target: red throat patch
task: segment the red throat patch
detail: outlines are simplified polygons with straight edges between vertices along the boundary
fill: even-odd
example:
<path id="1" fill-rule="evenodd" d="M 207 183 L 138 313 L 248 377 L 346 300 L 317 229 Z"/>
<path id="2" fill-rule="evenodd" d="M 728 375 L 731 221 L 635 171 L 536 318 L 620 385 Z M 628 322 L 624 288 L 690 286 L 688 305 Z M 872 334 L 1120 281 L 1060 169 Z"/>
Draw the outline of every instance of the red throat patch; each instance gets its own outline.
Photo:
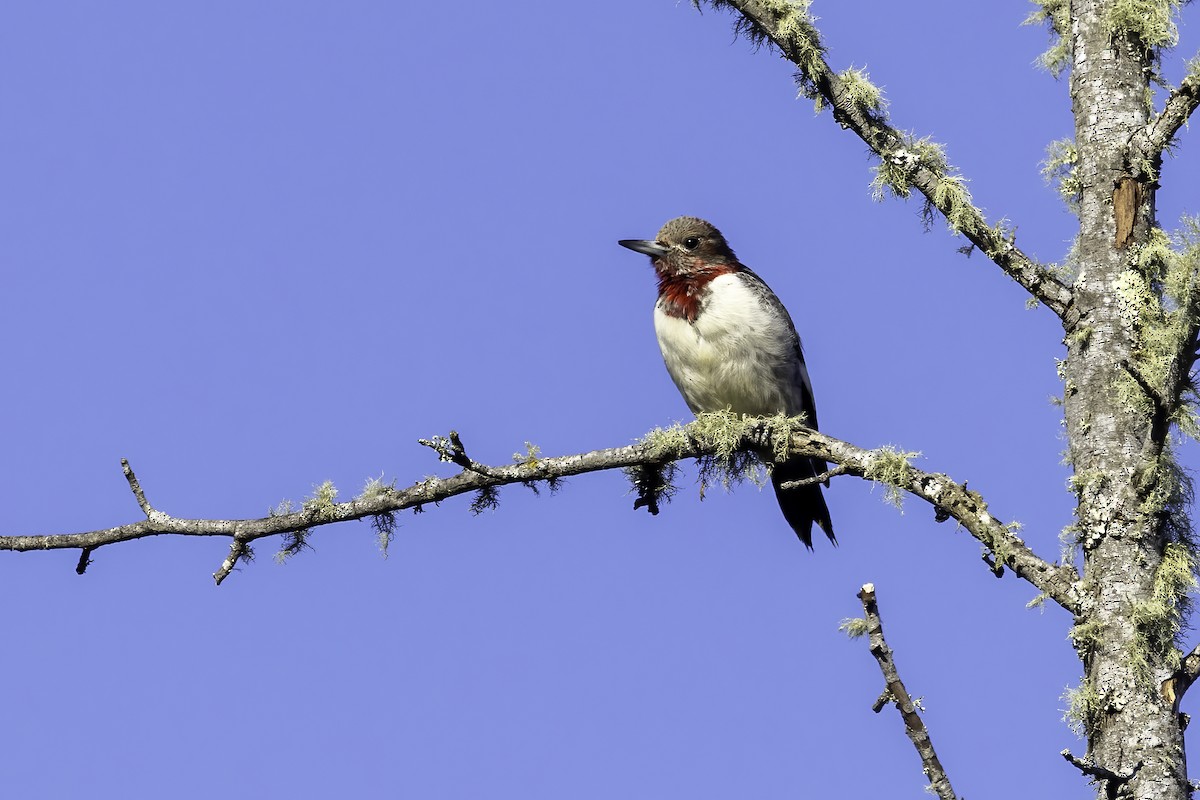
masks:
<path id="1" fill-rule="evenodd" d="M 718 276 L 737 272 L 736 266 L 722 265 L 706 265 L 684 274 L 668 274 L 658 271 L 658 295 L 663 312 L 672 317 L 683 319 L 693 324 L 697 317 L 709 283 Z"/>

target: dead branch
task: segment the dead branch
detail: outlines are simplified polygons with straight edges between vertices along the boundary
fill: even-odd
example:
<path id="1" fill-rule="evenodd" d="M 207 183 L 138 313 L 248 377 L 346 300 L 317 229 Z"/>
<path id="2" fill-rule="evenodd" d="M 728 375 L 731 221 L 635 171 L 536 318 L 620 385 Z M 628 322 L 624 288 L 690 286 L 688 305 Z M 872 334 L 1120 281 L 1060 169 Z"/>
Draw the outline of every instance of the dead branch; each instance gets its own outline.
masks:
<path id="1" fill-rule="evenodd" d="M 957 800 L 950 781 L 937 755 L 925 725 L 914 702 L 901 679 L 894 661 L 892 652 L 885 640 L 873 583 L 866 583 L 857 595 L 863 604 L 870 651 L 878 663 L 884 678 L 886 687 L 884 692 L 871 708 L 878 714 L 888 702 L 894 703 L 904 722 L 907 734 L 921 759 L 924 773 L 929 781 L 931 791 L 943 800 Z"/>
<path id="2" fill-rule="evenodd" d="M 379 485 L 346 502 L 307 503 L 298 511 L 286 509 L 265 518 L 240 520 L 176 518 L 151 507 L 127 462 L 122 466 L 147 519 L 121 526 L 79 533 L 0 536 L 0 550 L 23 551 L 78 548 L 86 551 L 83 566 L 97 547 L 153 536 L 164 535 L 229 537 L 233 541 L 229 555 L 213 578 L 223 580 L 245 556 L 249 545 L 264 537 L 304 533 L 314 527 L 353 520 L 370 519 L 408 509 L 421 510 L 426 506 L 466 493 L 490 493 L 509 484 L 553 483 L 574 475 L 621 468 L 660 467 L 682 459 L 712 456 L 721 449 L 715 433 L 703 433 L 695 422 L 638 444 L 552 458 L 529 458 L 504 466 L 485 466 L 467 458 L 458 435 L 425 441 L 443 460 L 463 467 L 461 473 L 445 478 L 430 477 L 403 489 Z M 1052 564 L 1038 557 L 1007 526 L 991 515 L 981 495 L 943 474 L 920 471 L 889 449 L 867 450 L 807 428 L 792 427 L 788 444 L 789 455 L 816 457 L 840 466 L 819 477 L 843 474 L 890 482 L 898 489 L 930 502 L 942 517 L 953 518 L 992 553 L 996 564 L 1003 564 L 1072 613 L 1080 612 L 1075 583 L 1080 579 L 1073 566 Z M 729 427 L 722 436 L 737 441 L 738 452 L 760 451 L 771 435 L 768 421 L 756 418 L 740 419 L 727 414 L 704 416 L 721 418 Z M 887 478 L 882 475 L 880 464 L 887 464 Z M 649 506 L 641 496 L 639 506 Z"/>
<path id="3" fill-rule="evenodd" d="M 1023 253 L 1003 225 L 989 225 L 981 211 L 960 192 L 946 190 L 965 182 L 949 164 L 936 162 L 922 155 L 920 143 L 889 124 L 879 105 L 872 108 L 856 100 L 860 96 L 846 76 L 835 72 L 824 58 L 823 48 L 806 10 L 795 4 L 771 0 L 707 0 L 715 7 L 729 7 L 741 15 L 743 22 L 738 27 L 758 43 L 769 43 L 800 70 L 798 77 L 803 89 L 832 109 L 834 120 L 860 137 L 881 161 L 898 166 L 907 174 L 908 185 L 922 194 L 931 208 L 936 209 L 975 246 L 1032 295 L 1065 321 L 1072 301 L 1072 290 L 1047 268 Z"/>

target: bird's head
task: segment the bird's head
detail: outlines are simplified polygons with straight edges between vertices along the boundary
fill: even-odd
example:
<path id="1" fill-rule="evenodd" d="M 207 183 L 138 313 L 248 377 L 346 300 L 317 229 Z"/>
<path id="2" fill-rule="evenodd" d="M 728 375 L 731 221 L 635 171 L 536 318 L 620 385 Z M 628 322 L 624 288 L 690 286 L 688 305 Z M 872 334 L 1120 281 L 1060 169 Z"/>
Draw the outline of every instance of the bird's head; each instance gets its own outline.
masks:
<path id="1" fill-rule="evenodd" d="M 718 229 L 706 221 L 693 217 L 683 216 L 671 220 L 662 227 L 654 240 L 619 240 L 619 245 L 649 256 L 660 278 L 685 277 L 715 271 L 729 271 L 737 267 L 736 256 Z"/>

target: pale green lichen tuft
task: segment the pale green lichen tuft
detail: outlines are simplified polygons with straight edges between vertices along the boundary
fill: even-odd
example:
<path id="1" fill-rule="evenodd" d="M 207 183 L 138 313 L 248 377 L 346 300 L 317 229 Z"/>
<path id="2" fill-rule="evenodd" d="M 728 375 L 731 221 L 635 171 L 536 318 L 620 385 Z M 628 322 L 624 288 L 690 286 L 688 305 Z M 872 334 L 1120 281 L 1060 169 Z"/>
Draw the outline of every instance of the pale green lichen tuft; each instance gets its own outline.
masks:
<path id="1" fill-rule="evenodd" d="M 1063 719 L 1078 737 L 1085 738 L 1092 732 L 1104 709 L 1105 703 L 1103 696 L 1085 679 L 1079 687 L 1066 689 L 1062 698 L 1067 704 L 1064 714 Z"/>
<path id="2" fill-rule="evenodd" d="M 314 488 L 313 494 L 304 500 L 300 510 L 311 521 L 315 523 L 327 522 L 336 517 L 336 498 L 339 492 L 329 480 Z M 311 549 L 308 539 L 311 532 L 310 528 L 306 527 L 301 529 L 283 534 L 283 544 L 275 556 L 276 562 L 281 563 L 305 549 Z M 276 510 L 291 514 L 292 506 L 290 501 L 285 501 Z"/>
<path id="3" fill-rule="evenodd" d="M 910 483 L 912 467 L 909 460 L 920 455 L 916 452 L 900 451 L 888 445 L 873 451 L 864 473 L 864 478 L 882 484 L 885 488 L 885 501 L 903 511 L 903 490 Z"/>
<path id="4" fill-rule="evenodd" d="M 883 154 L 875 166 L 871 188 L 874 199 L 880 201 L 889 196 L 906 199 L 910 196 L 919 172 L 925 169 L 935 177 L 935 183 L 922 211 L 922 216 L 927 226 L 931 225 L 935 210 L 943 215 L 951 232 L 955 234 L 976 232 L 983 228 L 984 222 L 966 187 L 964 177 L 950 173 L 944 147 L 928 138 L 916 140 L 907 135 L 901 145 Z M 1003 239 L 1008 232 L 1001 224 L 996 233 Z"/>
<path id="5" fill-rule="evenodd" d="M 376 515 L 371 518 L 371 524 L 375 532 L 379 548 L 383 557 L 387 558 L 390 545 L 394 539 L 395 531 L 398 524 L 394 512 L 388 511 Z M 382 475 L 377 478 L 373 477 L 368 479 L 359 499 L 369 501 L 385 498 L 395 494 L 395 480 L 384 483 Z"/>
<path id="6" fill-rule="evenodd" d="M 866 619 L 862 618 L 846 618 L 841 621 L 838 627 L 839 631 L 845 633 L 849 638 L 854 639 L 859 638 L 867 634 L 868 630 L 868 623 Z"/>
<path id="7" fill-rule="evenodd" d="M 302 511 L 310 515 L 314 521 L 324 521 L 329 519 L 334 515 L 336 508 L 336 498 L 339 492 L 331 482 L 327 480 L 315 488 L 314 493 L 303 502 Z"/>
<path id="8" fill-rule="evenodd" d="M 395 493 L 396 480 L 384 483 L 382 475 L 377 478 L 373 477 L 368 479 L 359 498 L 367 501 L 385 498 Z"/>
<path id="9" fill-rule="evenodd" d="M 885 116 L 887 103 L 883 96 L 882 90 L 871 82 L 869 76 L 865 70 L 851 67 L 838 74 L 840 81 L 840 98 L 861 112 L 870 116 L 881 118 Z"/>
<path id="10" fill-rule="evenodd" d="M 527 441 L 525 443 L 525 453 L 518 452 L 513 454 L 512 458 L 513 462 L 519 465 L 531 468 L 536 468 L 539 463 L 540 447 Z"/>
<path id="11" fill-rule="evenodd" d="M 394 539 L 397 523 L 395 513 L 390 511 L 377 514 L 371 518 L 371 523 L 376 535 L 377 542 L 382 556 L 387 559 L 389 552 L 389 548 Z"/>
<path id="12" fill-rule="evenodd" d="M 1190 603 L 1190 594 L 1196 587 L 1196 556 L 1187 544 L 1180 542 L 1169 542 L 1164 549 L 1162 559 L 1155 574 L 1151 598 L 1133 604 L 1132 616 L 1136 631 L 1131 657 L 1136 673 L 1148 684 L 1154 679 L 1154 664 L 1172 671 L 1179 667 L 1179 652 L 1176 646 Z"/>
<path id="13" fill-rule="evenodd" d="M 1185 0 L 1116 0 L 1109 5 L 1105 22 L 1112 37 L 1126 36 L 1147 50 L 1153 50 L 1172 47 L 1178 43 L 1178 32 L 1175 20 Z"/>
<path id="14" fill-rule="evenodd" d="M 1108 474 L 1098 468 L 1081 472 L 1074 472 L 1068 479 L 1068 485 L 1071 492 L 1080 498 L 1089 493 L 1095 494 L 1102 490 L 1108 481 Z"/>
<path id="15" fill-rule="evenodd" d="M 283 499 L 276 506 L 268 510 L 268 517 L 273 517 L 284 516 L 295 511 L 293 503 L 290 499 Z"/>
<path id="16" fill-rule="evenodd" d="M 1082 185 L 1078 173 L 1078 150 L 1072 139 L 1062 139 L 1051 142 L 1047 147 L 1047 154 L 1041 165 L 1041 173 L 1047 184 L 1055 186 L 1060 197 L 1073 213 L 1078 214 L 1080 201 L 1082 196 Z"/>
<path id="17" fill-rule="evenodd" d="M 907 198 L 911 195 L 912 184 L 918 171 L 923 168 L 943 176 L 949 168 L 943 146 L 928 138 L 914 139 L 907 135 L 901 145 L 884 154 L 874 169 L 875 174 L 871 184 L 873 196 L 876 200 L 883 200 L 888 194 L 900 198 Z"/>
<path id="18" fill-rule="evenodd" d="M 667 428 L 657 427 L 646 434 L 638 443 L 647 447 L 649 451 L 648 456 L 652 459 L 670 459 L 677 458 L 691 447 L 687 427 L 681 423 L 676 423 Z"/>
<path id="19" fill-rule="evenodd" d="M 940 175 L 930 199 L 931 204 L 942 212 L 952 233 L 956 235 L 964 232 L 977 230 L 982 222 L 978 210 L 974 207 L 971 196 L 961 176 L 953 175 Z"/>
<path id="20" fill-rule="evenodd" d="M 1184 80 L 1192 82 L 1200 81 L 1200 56 L 1196 56 L 1188 61 L 1185 66 L 1187 71 Z"/>
<path id="21" fill-rule="evenodd" d="M 669 500 L 676 490 L 675 481 L 677 469 L 668 463 L 691 451 L 698 441 L 714 446 L 714 453 L 697 458 L 702 492 L 708 485 L 719 484 L 728 489 L 747 479 L 760 486 L 765 482 L 761 457 L 780 463 L 788 458 L 792 434 L 806 426 L 804 416 L 790 417 L 782 414 L 769 417 L 747 417 L 724 411 L 698 414 L 695 420 L 685 425 L 677 423 L 667 428 L 657 428 L 649 432 L 639 443 L 647 448 L 647 465 L 628 468 L 625 472 L 639 498 L 634 507 L 646 506 L 655 514 L 660 501 Z"/>
<path id="22" fill-rule="evenodd" d="M 1069 41 L 1068 37 L 1070 22 L 1070 0 L 1031 0 L 1039 7 L 1027 17 L 1023 24 L 1032 25 L 1047 23 L 1051 33 L 1052 43 L 1049 49 L 1038 57 L 1038 64 L 1057 79 L 1069 65 L 1070 59 Z"/>
<path id="23" fill-rule="evenodd" d="M 1073 646 L 1082 658 L 1087 658 L 1095 649 L 1100 640 L 1101 632 L 1101 624 L 1097 618 L 1093 617 L 1074 625 L 1068 634 Z"/>
<path id="24" fill-rule="evenodd" d="M 1074 563 L 1078 553 L 1079 546 L 1081 542 L 1081 528 L 1076 522 L 1066 526 L 1061 530 L 1059 535 L 1060 551 L 1060 563 L 1067 564 Z"/>
<path id="25" fill-rule="evenodd" d="M 1128 267 L 1117 279 L 1117 307 L 1133 333 L 1132 362 L 1137 374 L 1160 397 L 1168 398 L 1178 387 L 1169 385 L 1180 378 L 1171 371 L 1177 368 L 1179 354 L 1186 348 L 1200 317 L 1200 285 L 1196 277 L 1200 262 L 1200 225 L 1195 218 L 1185 218 L 1183 229 L 1173 236 L 1158 228 L 1152 229 L 1144 243 L 1130 248 Z M 1133 374 L 1122 374 L 1117 378 L 1116 395 L 1121 402 L 1148 417 L 1156 410 L 1155 400 Z M 1186 433 L 1196 429 L 1194 418 L 1194 392 L 1184 384 L 1184 402 L 1175 404 L 1175 412 L 1169 421 Z"/>
<path id="26" fill-rule="evenodd" d="M 1094 333 L 1094 328 L 1088 324 L 1079 323 L 1065 338 L 1065 343 L 1069 349 L 1076 350 L 1081 350 L 1086 349 L 1089 344 Z"/>

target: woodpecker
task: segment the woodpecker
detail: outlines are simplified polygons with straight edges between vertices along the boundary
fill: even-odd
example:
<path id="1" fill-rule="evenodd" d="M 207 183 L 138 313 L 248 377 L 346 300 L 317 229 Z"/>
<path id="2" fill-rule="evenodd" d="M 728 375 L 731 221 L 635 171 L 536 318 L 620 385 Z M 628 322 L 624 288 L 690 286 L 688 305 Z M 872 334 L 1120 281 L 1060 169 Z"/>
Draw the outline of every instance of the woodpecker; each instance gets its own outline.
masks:
<path id="1" fill-rule="evenodd" d="M 684 215 L 665 223 L 654 240 L 619 240 L 621 246 L 649 256 L 658 278 L 658 296 L 654 311 L 654 327 L 667 370 L 693 413 L 729 411 L 747 416 L 804 415 L 810 428 L 817 429 L 816 407 L 799 337 L 785 306 L 759 276 L 740 262 L 719 230 L 704 220 Z M 815 521 L 833 544 L 837 544 L 829 514 L 819 483 L 814 481 L 798 487 L 782 488 L 787 482 L 814 478 L 826 471 L 826 462 L 816 458 L 797 458 L 773 467 L 771 478 L 783 516 L 807 548 L 812 549 L 812 526 Z"/>

